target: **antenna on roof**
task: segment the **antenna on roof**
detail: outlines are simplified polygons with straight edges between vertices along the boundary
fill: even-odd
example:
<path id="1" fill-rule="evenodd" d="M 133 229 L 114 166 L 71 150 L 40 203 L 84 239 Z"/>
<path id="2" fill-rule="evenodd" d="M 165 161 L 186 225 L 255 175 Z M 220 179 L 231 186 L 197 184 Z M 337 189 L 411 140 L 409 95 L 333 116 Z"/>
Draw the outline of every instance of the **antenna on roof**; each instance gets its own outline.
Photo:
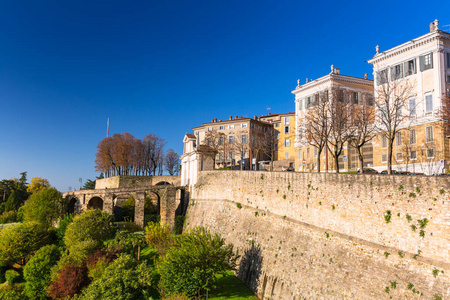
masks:
<path id="1" fill-rule="evenodd" d="M 266 109 L 268 112 L 269 115 L 270 113 L 271 107 L 270 109 L 269 105 Z"/>
<path id="2" fill-rule="evenodd" d="M 450 24 L 448 25 L 444 25 L 441 27 L 448 27 L 449 29 L 445 30 L 449 32 L 450 32 L 450 28 Z"/>

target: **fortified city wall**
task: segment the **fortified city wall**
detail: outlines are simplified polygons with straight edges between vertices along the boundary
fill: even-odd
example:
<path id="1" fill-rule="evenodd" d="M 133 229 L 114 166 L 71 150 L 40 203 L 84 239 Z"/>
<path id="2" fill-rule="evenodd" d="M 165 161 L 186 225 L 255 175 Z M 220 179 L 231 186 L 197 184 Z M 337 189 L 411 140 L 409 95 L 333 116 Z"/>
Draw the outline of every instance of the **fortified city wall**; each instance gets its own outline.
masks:
<path id="1" fill-rule="evenodd" d="M 450 179 L 443 177 L 373 175 L 241 171 L 200 171 L 198 184 L 192 189 L 186 223 L 188 228 L 198 225 L 207 227 L 214 232 L 218 232 L 229 242 L 234 244 L 242 257 L 237 275 L 263 299 L 391 299 L 433 299 L 436 295 L 446 299 L 450 296 Z"/>

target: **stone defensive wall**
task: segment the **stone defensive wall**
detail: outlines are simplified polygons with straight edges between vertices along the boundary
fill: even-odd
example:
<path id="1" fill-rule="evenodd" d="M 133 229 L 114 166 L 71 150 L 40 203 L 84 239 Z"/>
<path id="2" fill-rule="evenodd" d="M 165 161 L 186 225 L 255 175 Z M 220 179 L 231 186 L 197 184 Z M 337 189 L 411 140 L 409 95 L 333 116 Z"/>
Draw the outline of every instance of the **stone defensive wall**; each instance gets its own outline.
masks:
<path id="1" fill-rule="evenodd" d="M 192 188 L 186 223 L 188 229 L 196 225 L 205 226 L 214 232 L 218 232 L 238 249 L 241 259 L 237 274 L 261 299 L 441 299 L 450 299 L 450 178 L 443 177 L 309 173 L 236 171 L 204 171 L 199 174 L 198 184 Z"/>
<path id="2" fill-rule="evenodd" d="M 133 188 L 146 187 L 154 185 L 162 185 L 166 182 L 175 186 L 180 186 L 180 176 L 113 176 L 115 177 L 110 177 L 96 180 L 96 184 L 95 189 L 125 188 Z"/>

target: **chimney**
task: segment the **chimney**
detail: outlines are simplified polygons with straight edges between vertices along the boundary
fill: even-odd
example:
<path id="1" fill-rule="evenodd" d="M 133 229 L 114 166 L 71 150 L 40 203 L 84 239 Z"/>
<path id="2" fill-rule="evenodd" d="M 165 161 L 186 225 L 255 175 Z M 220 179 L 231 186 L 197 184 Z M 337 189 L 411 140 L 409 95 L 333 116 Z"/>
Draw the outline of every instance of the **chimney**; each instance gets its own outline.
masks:
<path id="1" fill-rule="evenodd" d="M 211 123 L 214 123 L 214 119 L 213 120 L 212 118 Z"/>
<path id="2" fill-rule="evenodd" d="M 335 68 L 335 73 L 339 75 L 340 73 L 340 69 L 339 68 Z"/>
<path id="3" fill-rule="evenodd" d="M 235 116 L 235 119 L 239 118 L 237 117 L 239 116 Z"/>
<path id="4" fill-rule="evenodd" d="M 229 120 L 232 120 L 233 118 L 231 114 L 229 117 Z"/>
<path id="5" fill-rule="evenodd" d="M 217 122 L 217 118 L 216 119 L 215 117 L 214 122 Z"/>
<path id="6" fill-rule="evenodd" d="M 257 120 L 257 117 L 258 116 L 254 115 L 254 120 Z"/>
<path id="7" fill-rule="evenodd" d="M 364 79 L 368 79 L 368 74 L 366 73 L 364 73 Z"/>

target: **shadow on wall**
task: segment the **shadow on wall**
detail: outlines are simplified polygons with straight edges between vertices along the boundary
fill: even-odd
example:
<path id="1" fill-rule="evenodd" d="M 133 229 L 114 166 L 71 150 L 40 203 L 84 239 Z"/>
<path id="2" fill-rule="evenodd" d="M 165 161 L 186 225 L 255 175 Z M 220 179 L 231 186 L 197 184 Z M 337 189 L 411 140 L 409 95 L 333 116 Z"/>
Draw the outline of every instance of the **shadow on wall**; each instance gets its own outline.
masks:
<path id="1" fill-rule="evenodd" d="M 239 278 L 252 292 L 256 293 L 260 283 L 260 278 L 262 271 L 262 263 L 263 259 L 261 246 L 252 244 L 252 246 L 245 251 L 240 262 L 238 273 Z"/>

